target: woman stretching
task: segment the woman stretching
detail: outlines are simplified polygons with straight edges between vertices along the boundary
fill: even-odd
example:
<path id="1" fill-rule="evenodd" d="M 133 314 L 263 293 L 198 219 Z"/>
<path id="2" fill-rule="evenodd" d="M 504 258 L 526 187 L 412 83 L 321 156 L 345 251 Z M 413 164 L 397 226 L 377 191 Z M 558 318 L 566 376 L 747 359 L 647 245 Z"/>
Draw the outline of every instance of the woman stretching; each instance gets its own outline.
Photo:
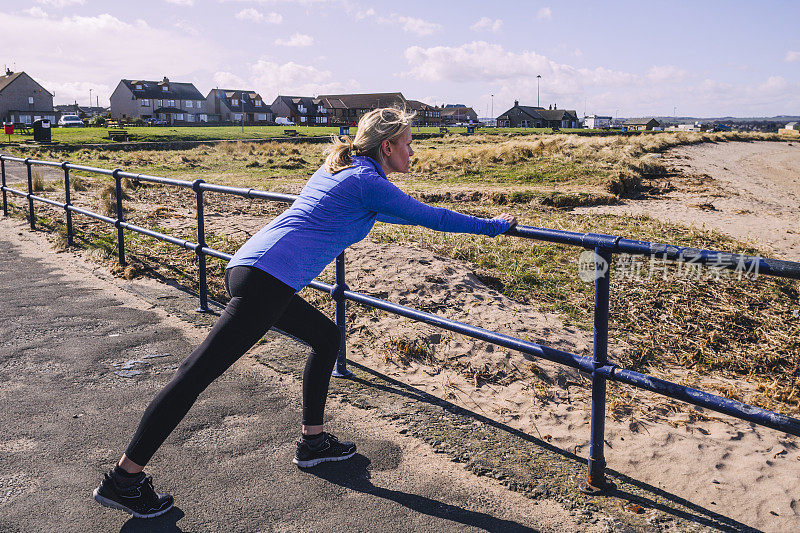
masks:
<path id="1" fill-rule="evenodd" d="M 231 300 L 203 343 L 181 364 L 172 380 L 153 398 L 123 456 L 93 493 L 96 501 L 105 506 L 122 510 L 140 518 L 156 517 L 168 511 L 174 503 L 171 495 L 155 492 L 151 478 L 141 470 L 188 411 L 200 393 L 257 342 L 273 326 L 307 343 L 312 348 L 302 376 L 302 429 L 293 462 L 300 467 L 311 467 L 325 461 L 340 461 L 352 457 L 357 449 L 352 442 L 342 442 L 323 430 L 323 416 L 329 382 L 340 345 L 340 331 L 332 321 L 297 295 L 344 249 L 366 237 L 376 221 L 424 226 L 435 230 L 497 236 L 515 225 L 515 217 L 504 213 L 493 219 L 478 218 L 420 203 L 402 192 L 387 179 L 388 173 L 409 173 L 412 115 L 394 108 L 376 109 L 361 117 L 354 142 L 335 140 L 323 166 L 313 174 L 291 207 L 252 237 L 235 254 L 226 269 L 225 284 Z"/>

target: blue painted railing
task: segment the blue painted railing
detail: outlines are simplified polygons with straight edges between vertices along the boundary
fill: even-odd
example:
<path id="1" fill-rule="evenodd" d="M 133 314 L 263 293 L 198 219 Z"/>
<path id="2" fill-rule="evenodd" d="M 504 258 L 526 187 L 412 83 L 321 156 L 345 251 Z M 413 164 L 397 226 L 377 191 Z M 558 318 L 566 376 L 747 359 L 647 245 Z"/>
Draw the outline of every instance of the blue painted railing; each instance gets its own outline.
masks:
<path id="1" fill-rule="evenodd" d="M 334 286 L 314 280 L 311 287 L 331 294 L 336 303 L 336 321 L 343 338 L 334 376 L 345 377 L 352 374 L 346 367 L 346 350 L 345 305 L 348 300 L 571 367 L 592 376 L 592 397 L 588 476 L 579 486 L 584 492 L 595 493 L 611 487 L 605 478 L 604 431 L 607 380 L 620 382 L 800 437 L 800 420 L 620 367 L 607 359 L 610 276 L 613 255 L 620 253 L 656 257 L 665 260 L 800 280 L 800 263 L 627 239 L 609 235 L 572 232 L 523 226 L 517 226 L 506 234 L 515 236 L 575 246 L 595 251 L 589 268 L 595 283 L 594 341 L 592 357 L 577 355 L 466 324 L 355 292 L 350 290 L 345 281 L 345 264 L 344 251 L 336 260 Z M 3 214 L 8 216 L 7 193 L 27 198 L 29 226 L 35 230 L 34 200 L 65 209 L 68 245 L 73 243 L 72 213 L 78 213 L 114 225 L 117 229 L 119 263 L 125 264 L 125 229 L 166 241 L 196 253 L 199 261 L 199 311 L 208 312 L 205 255 L 229 261 L 231 255 L 208 247 L 205 241 L 203 193 L 212 192 L 290 203 L 297 199 L 295 195 L 210 184 L 200 179 L 187 181 L 59 162 L 34 160 L 0 155 L 0 172 L 2 179 Z M 191 242 L 132 224 L 123 219 L 122 178 L 193 189 L 197 200 L 197 242 Z M 116 217 L 112 218 L 72 205 L 70 198 L 70 170 L 106 175 L 114 178 L 116 191 Z M 31 167 L 35 165 L 62 168 L 64 175 L 65 203 L 33 194 Z M 6 162 L 23 163 L 27 171 L 27 192 L 6 185 Z"/>

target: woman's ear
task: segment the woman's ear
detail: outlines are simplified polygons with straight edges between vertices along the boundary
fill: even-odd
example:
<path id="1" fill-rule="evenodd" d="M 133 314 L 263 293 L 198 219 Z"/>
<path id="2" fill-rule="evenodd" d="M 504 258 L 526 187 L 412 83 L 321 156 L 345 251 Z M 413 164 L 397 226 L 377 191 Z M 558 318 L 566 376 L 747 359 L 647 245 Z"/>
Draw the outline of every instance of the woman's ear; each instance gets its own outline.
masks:
<path id="1" fill-rule="evenodd" d="M 383 140 L 381 144 L 381 151 L 383 155 L 388 156 L 390 155 L 391 149 L 391 144 L 389 140 Z"/>

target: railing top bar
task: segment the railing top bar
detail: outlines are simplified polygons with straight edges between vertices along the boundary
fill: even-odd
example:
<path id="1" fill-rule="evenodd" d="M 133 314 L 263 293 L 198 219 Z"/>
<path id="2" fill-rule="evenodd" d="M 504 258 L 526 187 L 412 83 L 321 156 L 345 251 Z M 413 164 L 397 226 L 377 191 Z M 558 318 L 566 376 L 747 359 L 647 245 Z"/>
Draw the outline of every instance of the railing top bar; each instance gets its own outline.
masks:
<path id="1" fill-rule="evenodd" d="M 607 248 L 614 253 L 625 253 L 636 255 L 658 256 L 671 261 L 682 261 L 698 264 L 705 264 L 724 269 L 790 278 L 800 280 L 800 263 L 731 253 L 628 239 L 610 235 L 589 233 L 582 233 L 526 226 L 516 226 L 507 234 L 521 237 L 589 248 L 602 247 Z"/>
<path id="2" fill-rule="evenodd" d="M 88 166 L 73 164 L 69 164 L 64 165 L 67 169 L 89 172 L 112 176 L 113 174 L 114 170 L 102 169 Z"/>
<path id="3" fill-rule="evenodd" d="M 117 173 L 121 177 L 154 183 L 184 187 L 188 188 L 192 188 L 192 182 L 188 181 L 169 178 L 166 178 L 144 174 L 134 173 L 121 171 Z"/>
<path id="4" fill-rule="evenodd" d="M 30 164 L 35 165 L 45 166 L 58 167 L 60 168 L 63 165 L 59 162 L 47 161 L 30 159 L 29 162 Z"/>
<path id="5" fill-rule="evenodd" d="M 25 160 L 26 159 L 17 157 L 0 154 L 0 160 L 6 161 L 25 162 Z"/>
<path id="6" fill-rule="evenodd" d="M 271 200 L 290 202 L 294 202 L 298 197 L 297 195 L 265 191 L 249 188 L 234 187 L 207 183 L 201 183 L 198 187 L 202 190 L 231 194 L 253 198 L 259 198 Z"/>

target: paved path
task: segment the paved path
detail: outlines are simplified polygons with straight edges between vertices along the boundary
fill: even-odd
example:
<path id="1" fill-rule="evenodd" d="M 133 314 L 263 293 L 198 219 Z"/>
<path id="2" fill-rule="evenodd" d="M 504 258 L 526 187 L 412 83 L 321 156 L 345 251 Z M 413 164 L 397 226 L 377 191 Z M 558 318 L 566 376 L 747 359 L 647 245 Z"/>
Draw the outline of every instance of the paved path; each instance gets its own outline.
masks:
<path id="1" fill-rule="evenodd" d="M 123 449 L 145 405 L 206 331 L 186 324 L 90 272 L 90 267 L 69 265 L 71 254 L 53 254 L 43 243 L 41 234 L 24 232 L 22 222 L 0 221 L 0 513 L 0 531 L 232 531 L 590 531 L 601 526 L 578 525 L 573 516 L 553 501 L 530 500 L 487 479 L 474 476 L 384 421 L 371 420 L 368 414 L 332 399 L 329 403 L 330 426 L 344 438 L 355 438 L 361 452 L 351 460 L 303 472 L 290 463 L 297 431 L 299 385 L 294 378 L 260 368 L 247 356 L 208 389 L 148 466 L 158 489 L 174 493 L 177 508 L 156 520 L 138 520 L 99 506 L 91 498 L 91 491 Z M 304 357 L 305 348 L 285 338 L 277 341 L 288 357 Z"/>

